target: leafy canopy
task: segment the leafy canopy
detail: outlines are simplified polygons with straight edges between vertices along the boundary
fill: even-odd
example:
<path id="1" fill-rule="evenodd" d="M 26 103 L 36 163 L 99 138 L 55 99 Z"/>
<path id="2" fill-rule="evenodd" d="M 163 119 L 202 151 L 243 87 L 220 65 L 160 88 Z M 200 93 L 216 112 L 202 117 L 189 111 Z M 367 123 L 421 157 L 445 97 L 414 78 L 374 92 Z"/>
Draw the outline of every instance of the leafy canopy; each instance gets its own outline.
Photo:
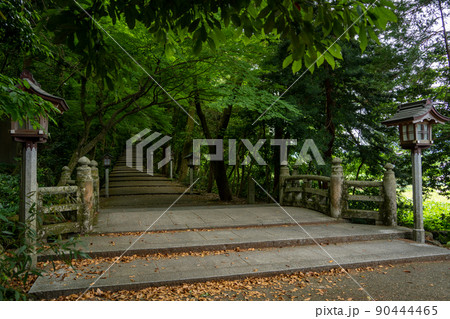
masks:
<path id="1" fill-rule="evenodd" d="M 49 15 L 49 23 L 58 41 L 65 42 L 73 49 L 89 53 L 102 51 L 103 33 L 97 28 L 92 28 L 94 23 L 86 13 L 98 21 L 108 16 L 114 24 L 124 18 L 129 28 L 133 29 L 138 21 L 143 23 L 154 36 L 156 41 L 164 45 L 169 54 L 173 54 L 178 42 L 187 37 L 192 39 L 192 49 L 195 54 L 199 54 L 206 43 L 213 51 L 224 42 L 225 37 L 223 33 L 224 28 L 233 27 L 236 34 L 244 34 L 248 38 L 274 34 L 281 38 L 290 40 L 289 53 L 283 64 L 285 67 L 292 64 L 293 72 L 299 71 L 303 63 L 313 70 L 314 65 L 320 66 L 325 60 L 334 68 L 336 59 L 342 59 L 341 48 L 335 41 L 341 38 L 349 40 L 357 37 L 362 50 L 366 49 L 369 39 L 379 41 L 375 31 L 385 29 L 388 22 L 397 20 L 391 9 L 395 7 L 390 0 L 363 0 L 319 1 L 299 0 L 295 2 L 288 0 L 279 1 L 271 0 L 205 1 L 201 0 L 183 1 L 112 0 L 108 1 L 92 0 L 66 1 L 54 1 L 50 6 L 54 8 L 47 11 Z"/>

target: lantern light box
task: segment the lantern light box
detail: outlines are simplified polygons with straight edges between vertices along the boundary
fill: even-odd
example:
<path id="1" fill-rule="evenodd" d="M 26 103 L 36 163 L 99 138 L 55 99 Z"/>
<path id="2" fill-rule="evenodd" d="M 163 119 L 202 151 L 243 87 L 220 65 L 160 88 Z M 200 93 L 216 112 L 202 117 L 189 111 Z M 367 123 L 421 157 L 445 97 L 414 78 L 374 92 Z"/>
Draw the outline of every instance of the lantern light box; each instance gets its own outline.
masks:
<path id="1" fill-rule="evenodd" d="M 399 125 L 400 141 L 401 147 L 405 149 L 424 149 L 429 147 L 433 144 L 432 133 L 432 125 L 437 124 L 443 124 L 450 120 L 436 111 L 431 100 L 423 100 L 411 103 L 403 104 L 398 107 L 397 112 L 393 117 L 383 122 L 387 126 Z"/>
<path id="2" fill-rule="evenodd" d="M 48 116 L 42 116 L 35 122 L 38 122 L 41 128 L 33 127 L 29 120 L 25 120 L 20 123 L 17 121 L 12 121 L 10 133 L 16 142 L 22 142 L 31 141 L 37 143 L 46 143 L 48 136 Z M 28 82 L 29 88 L 22 87 L 22 89 L 27 92 L 39 96 L 43 99 L 52 103 L 63 113 L 69 109 L 69 108 L 65 100 L 59 97 L 53 95 L 43 90 L 38 82 L 34 79 L 32 75 L 28 70 L 24 70 L 19 78 Z"/>

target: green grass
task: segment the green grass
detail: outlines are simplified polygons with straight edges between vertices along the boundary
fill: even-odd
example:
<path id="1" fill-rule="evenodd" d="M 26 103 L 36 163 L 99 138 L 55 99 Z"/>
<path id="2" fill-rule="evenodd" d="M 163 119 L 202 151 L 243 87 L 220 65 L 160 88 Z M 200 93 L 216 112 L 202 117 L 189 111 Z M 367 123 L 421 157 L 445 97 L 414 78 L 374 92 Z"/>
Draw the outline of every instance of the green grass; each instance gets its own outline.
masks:
<path id="1" fill-rule="evenodd" d="M 425 195 L 424 196 L 424 201 L 440 202 L 445 203 L 450 203 L 450 199 L 446 197 L 441 195 L 436 191 L 432 191 Z M 404 189 L 402 190 L 402 194 L 407 198 L 411 200 L 412 200 L 412 186 L 410 185 Z"/>
<path id="2" fill-rule="evenodd" d="M 450 230 L 450 203 L 431 202 L 424 202 L 423 212 L 424 210 L 424 226 L 425 230 L 429 231 L 433 231 Z M 402 207 L 399 210 L 399 224 L 403 226 L 412 227 L 414 224 L 412 207 L 412 203 L 408 203 L 406 207 Z"/>
<path id="3" fill-rule="evenodd" d="M 423 210 L 424 218 L 424 229 L 429 232 L 433 232 L 438 235 L 437 239 L 443 243 L 447 243 L 450 239 L 448 235 L 443 235 L 441 231 L 450 231 L 450 199 L 440 195 L 436 192 L 431 192 L 427 198 L 424 198 Z M 411 187 L 408 187 L 405 191 L 401 192 L 398 202 L 398 224 L 402 226 L 410 227 L 412 228 L 414 224 L 413 212 L 412 195 Z"/>

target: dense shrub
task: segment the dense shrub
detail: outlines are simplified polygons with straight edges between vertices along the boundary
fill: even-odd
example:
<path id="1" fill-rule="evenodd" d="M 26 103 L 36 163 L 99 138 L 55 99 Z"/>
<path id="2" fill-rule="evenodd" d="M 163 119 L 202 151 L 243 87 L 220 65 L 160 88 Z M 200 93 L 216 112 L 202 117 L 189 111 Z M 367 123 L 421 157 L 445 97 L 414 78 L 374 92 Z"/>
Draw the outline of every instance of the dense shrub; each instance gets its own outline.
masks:
<path id="1" fill-rule="evenodd" d="M 19 175 L 0 174 L 0 213 L 5 216 L 11 216 L 18 213 L 19 208 L 19 198 L 20 184 Z"/>
<path id="2" fill-rule="evenodd" d="M 446 231 L 450 231 L 450 203 L 433 201 L 425 201 L 423 206 L 424 220 L 424 230 L 435 233 Z M 398 224 L 402 226 L 411 227 L 411 229 L 414 225 L 413 209 L 413 205 L 412 200 L 407 199 L 404 197 L 400 196 L 398 202 Z"/>
<path id="3" fill-rule="evenodd" d="M 28 227 L 26 223 L 15 221 L 5 215 L 5 211 L 0 211 L 0 300 L 24 300 L 28 299 L 25 288 L 31 276 L 40 276 L 40 271 L 32 265 L 31 253 L 40 254 L 51 251 L 57 258 L 65 260 L 69 264 L 72 259 L 82 257 L 86 258 L 89 256 L 73 248 L 77 243 L 77 239 L 73 238 L 63 241 L 60 237 L 51 242 L 46 242 L 38 238 L 35 232 Z M 35 248 L 27 243 L 23 238 L 28 238 L 36 242 Z"/>

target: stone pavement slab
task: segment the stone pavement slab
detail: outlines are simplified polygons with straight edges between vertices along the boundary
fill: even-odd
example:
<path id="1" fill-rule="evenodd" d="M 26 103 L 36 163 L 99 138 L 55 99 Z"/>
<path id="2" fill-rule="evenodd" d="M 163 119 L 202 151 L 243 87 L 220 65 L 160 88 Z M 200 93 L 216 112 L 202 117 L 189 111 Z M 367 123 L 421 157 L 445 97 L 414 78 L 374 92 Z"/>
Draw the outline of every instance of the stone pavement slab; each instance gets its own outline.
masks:
<path id="1" fill-rule="evenodd" d="M 171 180 L 165 176 L 158 174 L 150 175 L 145 172 L 141 172 L 136 170 L 125 170 L 121 171 L 113 170 L 109 175 L 110 181 L 114 181 L 117 178 L 127 178 L 131 180 L 132 180 L 136 177 L 147 177 L 153 180 L 158 181 Z"/>
<path id="2" fill-rule="evenodd" d="M 101 210 L 106 209 L 111 209 L 111 208 L 119 210 L 137 208 L 144 208 L 148 209 L 149 207 L 162 209 L 166 209 L 180 197 L 180 195 L 174 194 L 161 194 L 159 195 L 135 195 L 119 196 L 103 197 L 100 202 Z M 194 195 L 186 194 L 178 200 L 177 205 L 188 206 L 195 206 L 211 204 L 212 203 L 206 201 L 203 195 L 193 193 Z"/>
<path id="3" fill-rule="evenodd" d="M 252 276 L 263 276 L 300 271 L 319 271 L 338 267 L 318 245 L 308 246 L 232 251 L 219 255 L 212 254 L 200 256 L 180 256 L 176 258 L 162 258 L 151 257 L 135 258 L 131 262 L 115 264 L 108 272 L 103 279 L 99 279 L 93 288 L 104 290 L 139 289 L 150 286 L 173 284 L 220 279 L 242 278 Z M 413 242 L 406 240 L 376 240 L 376 241 L 326 245 L 322 247 L 342 266 L 346 268 L 366 266 L 387 263 L 446 259 L 450 259 L 450 254 L 448 249 Z M 59 278 L 51 272 L 37 279 L 30 292 L 41 298 L 49 298 L 71 293 L 82 292 L 92 284 L 99 275 L 79 276 L 68 270 L 59 269 Z M 86 274 L 89 270 L 93 274 L 109 267 L 108 263 L 92 264 L 82 271 Z"/>
<path id="4" fill-rule="evenodd" d="M 160 186 L 158 185 L 149 187 L 147 186 L 123 187 L 113 187 L 109 189 L 109 195 L 112 196 L 140 195 L 150 195 L 157 194 L 155 195 L 164 194 L 181 194 L 186 191 L 186 187 L 182 186 L 170 185 L 164 185 Z M 100 195 L 103 196 L 105 195 L 105 191 L 101 189 Z"/>
<path id="5" fill-rule="evenodd" d="M 297 226 L 283 226 L 248 228 L 218 229 L 194 231 L 181 231 L 161 233 L 146 233 L 139 238 L 141 234 L 131 235 L 98 235 L 82 237 L 79 247 L 92 257 L 106 257 L 119 256 L 128 249 L 125 255 L 143 255 L 153 253 L 164 253 L 198 251 L 206 251 L 241 248 L 253 248 L 282 247 L 298 245 L 313 245 L 317 242 L 321 244 L 387 239 L 410 238 L 411 232 L 408 228 L 396 227 L 360 225 L 346 223 L 334 224 L 305 225 L 303 230 Z M 40 260 L 46 259 L 43 256 Z"/>
<path id="6" fill-rule="evenodd" d="M 149 175 L 145 170 L 141 172 L 133 168 L 126 167 L 122 164 L 117 164 L 109 175 L 109 196 L 118 196 L 123 197 L 122 203 L 127 203 L 127 196 L 146 195 L 159 195 L 163 194 L 178 195 L 182 194 L 186 189 L 187 187 L 176 181 L 170 179 L 164 175 L 158 174 Z M 101 189 L 100 193 L 101 197 L 106 195 L 105 189 Z"/>
<path id="7" fill-rule="evenodd" d="M 121 208 L 107 209 L 102 209 L 98 216 L 98 221 L 93 231 L 99 233 L 145 231 L 148 227 L 154 223 L 150 230 L 176 230 L 200 228 L 222 228 L 238 226 L 246 227 L 251 226 L 262 226 L 286 224 L 291 225 L 296 224 L 285 212 L 275 205 L 228 205 L 221 206 L 173 207 L 168 211 L 155 223 L 156 220 L 163 214 L 166 209 L 162 208 L 134 209 Z M 337 221 L 335 219 L 318 212 L 303 208 L 297 207 L 285 207 L 286 211 L 300 224 L 327 223 L 332 223 Z"/>
<path id="8" fill-rule="evenodd" d="M 163 187 L 166 186 L 179 186 L 179 184 L 173 182 L 169 180 L 170 181 L 164 180 L 159 181 L 151 180 L 146 181 L 144 180 L 140 180 L 138 181 L 126 181 L 120 182 L 114 181 L 116 182 L 110 182 L 109 186 L 110 188 L 117 187 L 129 187 L 148 186 L 146 187 L 155 186 Z"/>

